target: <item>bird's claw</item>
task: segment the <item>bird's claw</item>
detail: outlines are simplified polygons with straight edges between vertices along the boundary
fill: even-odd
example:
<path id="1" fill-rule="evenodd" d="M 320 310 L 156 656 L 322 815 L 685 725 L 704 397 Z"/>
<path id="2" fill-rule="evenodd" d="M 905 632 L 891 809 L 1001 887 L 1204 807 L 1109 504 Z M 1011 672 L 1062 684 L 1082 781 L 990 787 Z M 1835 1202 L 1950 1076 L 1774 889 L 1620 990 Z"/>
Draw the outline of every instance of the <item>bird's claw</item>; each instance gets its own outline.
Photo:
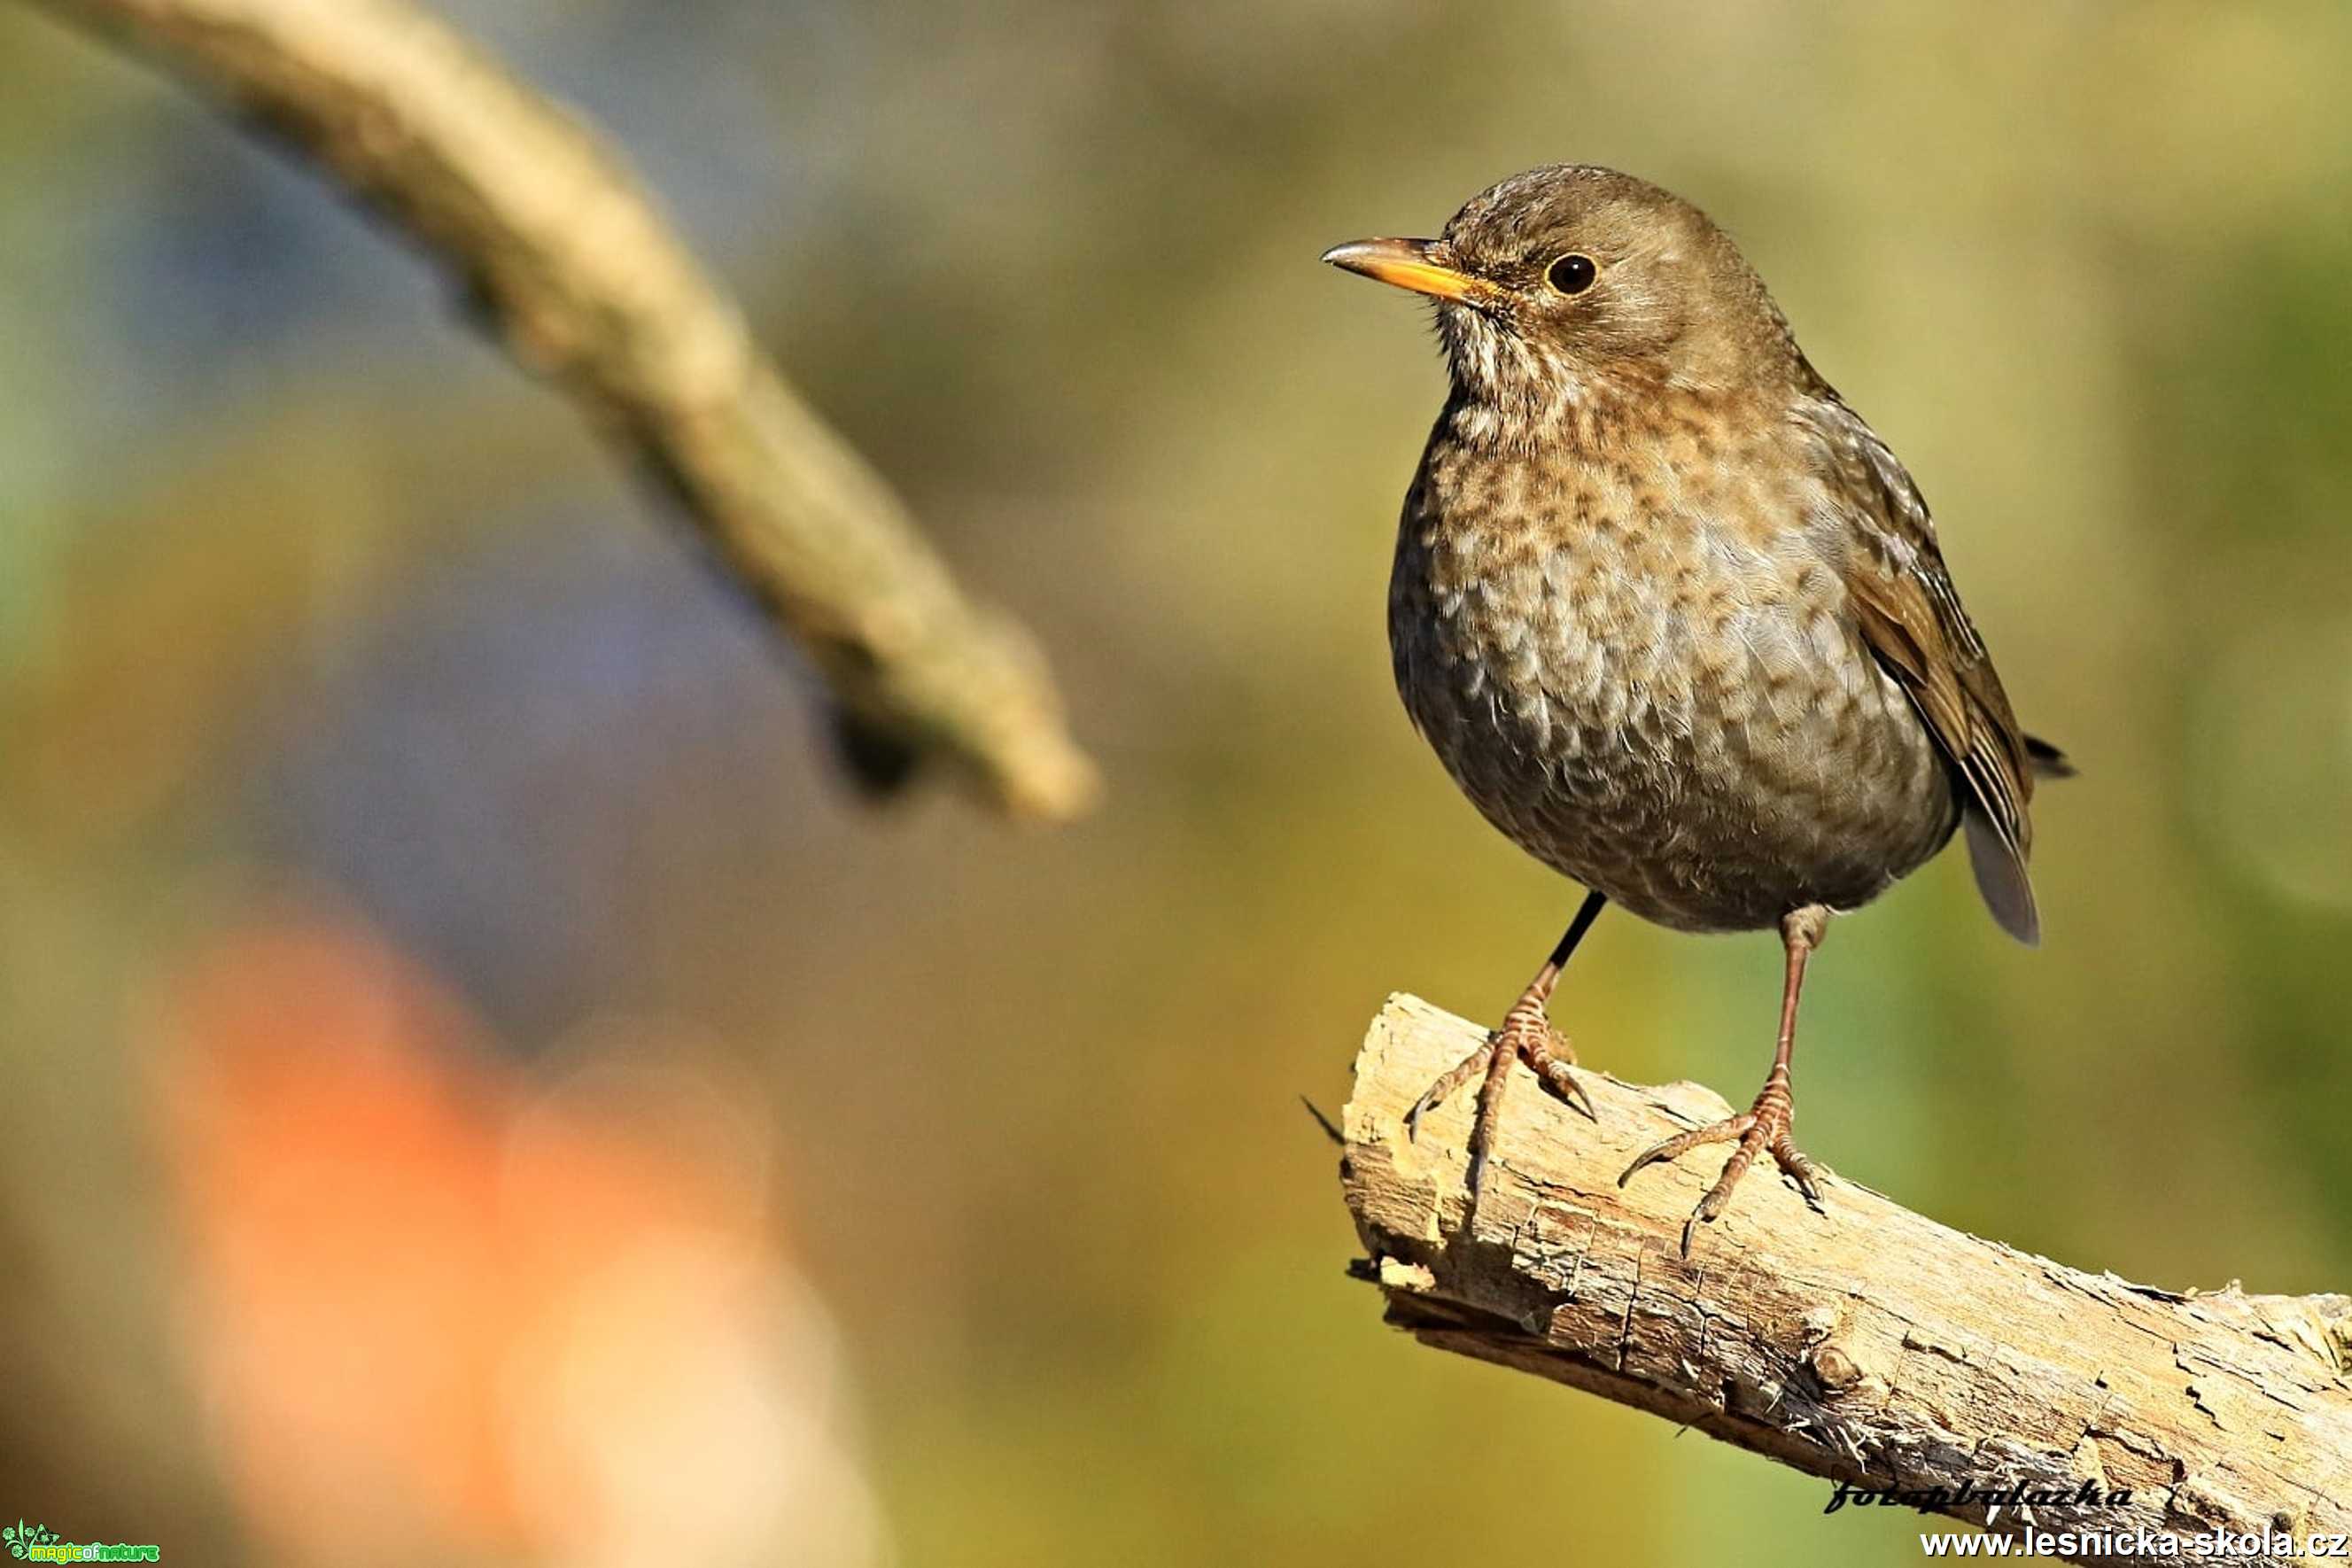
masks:
<path id="1" fill-rule="evenodd" d="M 1406 1112 L 1402 1123 L 1408 1142 L 1416 1142 L 1421 1121 L 1471 1079 L 1484 1078 L 1492 1082 L 1499 1076 L 1493 1071 L 1495 1051 L 1508 1050 L 1513 1060 L 1525 1061 L 1549 1090 L 1592 1121 L 1600 1121 L 1590 1093 L 1571 1071 L 1575 1058 L 1572 1047 L 1540 1014 L 1516 1006 L 1501 1026 L 1491 1032 L 1483 1044 L 1432 1084 Z M 1478 1131 L 1492 1131 L 1492 1102 L 1500 1086 L 1481 1094 Z M 1482 1144 L 1487 1140 L 1475 1136 L 1473 1142 Z"/>
<path id="2" fill-rule="evenodd" d="M 1687 1259 L 1697 1226 L 1713 1223 L 1724 1211 L 1734 1190 L 1758 1154 L 1769 1151 L 1780 1169 L 1790 1178 L 1809 1205 L 1818 1213 L 1825 1212 L 1814 1163 L 1795 1147 L 1791 1136 L 1792 1110 L 1783 1080 L 1769 1081 L 1751 1110 L 1671 1136 L 1639 1153 L 1617 1179 L 1622 1190 L 1636 1173 L 1652 1163 L 1671 1161 L 1692 1149 L 1717 1142 L 1737 1142 L 1717 1181 L 1698 1202 L 1681 1231 L 1681 1254 Z"/>
<path id="3" fill-rule="evenodd" d="M 1465 1081 L 1486 1073 L 1497 1042 L 1498 1036 L 1490 1036 L 1487 1041 L 1430 1085 L 1407 1113 L 1403 1122 L 1408 1142 L 1415 1142 L 1421 1120 L 1435 1109 Z"/>

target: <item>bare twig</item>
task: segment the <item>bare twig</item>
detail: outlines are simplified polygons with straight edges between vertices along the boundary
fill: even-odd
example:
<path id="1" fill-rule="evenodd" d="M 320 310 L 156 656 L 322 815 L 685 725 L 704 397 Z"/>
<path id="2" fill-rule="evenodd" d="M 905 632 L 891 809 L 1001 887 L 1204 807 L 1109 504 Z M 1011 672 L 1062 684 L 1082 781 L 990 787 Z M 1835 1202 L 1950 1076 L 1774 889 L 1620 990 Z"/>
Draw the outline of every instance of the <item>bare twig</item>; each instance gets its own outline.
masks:
<path id="1" fill-rule="evenodd" d="M 1911 1502 L 2001 1530 L 2174 1534 L 2193 1562 L 2200 1533 L 2352 1532 L 2352 1298 L 2178 1294 L 2084 1273 L 1946 1228 L 1843 1179 L 1830 1184 L 1826 1216 L 1811 1211 L 1792 1187 L 1752 1175 L 1730 1211 L 1682 1258 L 1679 1233 L 1713 1166 L 1651 1170 L 1621 1191 L 1616 1177 L 1637 1150 L 1665 1132 L 1723 1116 L 1723 1101 L 1694 1084 L 1646 1089 L 1585 1073 L 1601 1121 L 1574 1114 L 1518 1074 L 1475 1213 L 1464 1213 L 1467 1091 L 1404 1137 L 1402 1115 L 1433 1079 L 1478 1044 L 1482 1030 L 1402 995 L 1375 1020 L 1357 1062 L 1355 1095 L 1346 1109 L 1342 1179 L 1391 1321 L 1427 1343 L 1596 1393 L 1862 1491 L 1914 1493 Z M 1933 1489 L 2013 1500 L 1934 1503 Z M 2078 1542 L 2077 1561 L 2104 1561 L 2108 1553 Z"/>
<path id="2" fill-rule="evenodd" d="M 959 759 L 995 801 L 1022 815 L 1057 819 L 1082 811 L 1097 791 L 1095 769 L 1068 736 L 1045 666 L 1018 626 L 966 601 L 884 481 L 793 394 L 751 341 L 738 310 L 702 271 L 633 179 L 580 124 L 438 21 L 397 0 L 43 0 L 51 8 L 210 88 L 328 173 L 465 280 L 516 358 L 555 382 L 621 434 L 680 500 L 723 563 L 806 648 L 852 715 L 908 746 Z"/>

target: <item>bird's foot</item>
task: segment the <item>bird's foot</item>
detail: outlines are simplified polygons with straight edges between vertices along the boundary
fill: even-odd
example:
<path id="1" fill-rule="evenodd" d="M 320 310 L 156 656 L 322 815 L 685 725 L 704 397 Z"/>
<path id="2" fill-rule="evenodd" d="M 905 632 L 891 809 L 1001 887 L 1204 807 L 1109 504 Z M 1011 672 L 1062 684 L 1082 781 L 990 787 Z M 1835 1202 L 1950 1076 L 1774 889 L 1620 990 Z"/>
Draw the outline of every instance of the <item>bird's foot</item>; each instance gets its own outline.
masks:
<path id="1" fill-rule="evenodd" d="M 1822 1207 L 1816 1164 L 1795 1146 L 1792 1138 L 1793 1109 L 1786 1070 L 1777 1065 L 1748 1111 L 1665 1139 L 1638 1155 L 1618 1179 L 1621 1189 L 1647 1164 L 1674 1160 L 1695 1147 L 1719 1142 L 1737 1142 L 1717 1182 L 1700 1201 L 1683 1228 L 1681 1252 L 1687 1258 L 1696 1226 L 1713 1222 L 1724 1210 L 1733 1191 L 1759 1153 L 1769 1150 L 1780 1168 L 1791 1178 L 1808 1203 L 1819 1212 Z"/>
<path id="2" fill-rule="evenodd" d="M 1486 1042 L 1433 1082 L 1404 1117 L 1407 1140 L 1415 1139 L 1422 1118 L 1474 1079 L 1483 1078 L 1469 1147 L 1468 1191 L 1475 1200 L 1486 1157 L 1493 1146 L 1507 1071 L 1513 1061 L 1525 1061 L 1551 1092 L 1598 1121 L 1591 1099 L 1571 1070 L 1577 1059 L 1571 1045 L 1549 1022 L 1541 998 L 1530 993 L 1513 1005 L 1500 1027 L 1489 1034 Z"/>

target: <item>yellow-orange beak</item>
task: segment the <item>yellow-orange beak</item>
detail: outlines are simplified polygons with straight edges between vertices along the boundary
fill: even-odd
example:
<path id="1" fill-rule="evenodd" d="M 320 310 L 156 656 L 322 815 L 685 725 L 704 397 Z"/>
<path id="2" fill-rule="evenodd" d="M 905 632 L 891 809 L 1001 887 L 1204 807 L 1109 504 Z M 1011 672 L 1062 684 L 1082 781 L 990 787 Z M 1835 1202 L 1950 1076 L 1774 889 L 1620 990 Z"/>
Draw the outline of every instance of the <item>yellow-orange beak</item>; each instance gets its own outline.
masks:
<path id="1" fill-rule="evenodd" d="M 1396 287 L 1445 300 L 1475 300 L 1487 293 L 1488 284 L 1432 258 L 1437 242 L 1427 239 L 1373 238 L 1339 245 L 1323 254 L 1322 261 Z"/>

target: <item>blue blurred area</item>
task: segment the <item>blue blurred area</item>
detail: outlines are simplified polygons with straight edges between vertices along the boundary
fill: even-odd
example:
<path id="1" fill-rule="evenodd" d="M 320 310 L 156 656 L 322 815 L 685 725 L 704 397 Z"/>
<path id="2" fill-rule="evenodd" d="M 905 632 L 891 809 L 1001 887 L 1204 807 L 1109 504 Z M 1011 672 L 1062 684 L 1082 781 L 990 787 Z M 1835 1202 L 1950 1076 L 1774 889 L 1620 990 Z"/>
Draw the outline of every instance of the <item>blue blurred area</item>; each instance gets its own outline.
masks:
<path id="1" fill-rule="evenodd" d="M 593 495 L 532 502 L 528 519 L 496 521 L 401 596 L 383 623 L 353 626 L 346 657 L 273 717 L 245 767 L 253 841 L 268 858 L 336 887 L 378 925 L 461 986 L 514 1041 L 551 1040 L 614 1000 L 614 982 L 630 964 L 646 884 L 678 873 L 653 852 L 682 757 L 733 816 L 760 816 L 785 803 L 787 763 L 813 742 L 793 710 L 797 665 L 776 655 L 759 623 L 672 547 Z"/>

